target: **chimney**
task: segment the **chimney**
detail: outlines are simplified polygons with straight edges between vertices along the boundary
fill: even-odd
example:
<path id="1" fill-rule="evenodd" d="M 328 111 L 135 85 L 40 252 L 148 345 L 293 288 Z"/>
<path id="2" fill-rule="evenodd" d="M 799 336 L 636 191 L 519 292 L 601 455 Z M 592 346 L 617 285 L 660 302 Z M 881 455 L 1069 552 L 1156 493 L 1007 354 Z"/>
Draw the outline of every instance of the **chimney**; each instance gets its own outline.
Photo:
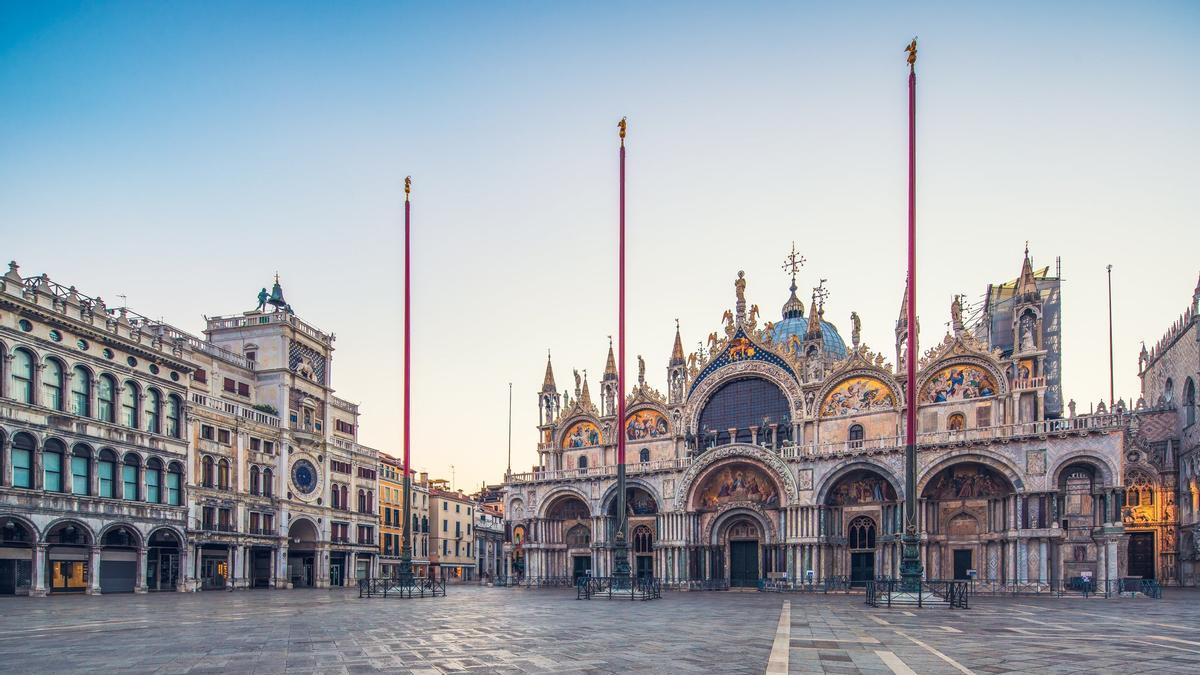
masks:
<path id="1" fill-rule="evenodd" d="M 421 472 L 419 475 L 419 484 L 424 486 L 428 484 L 428 472 Z"/>

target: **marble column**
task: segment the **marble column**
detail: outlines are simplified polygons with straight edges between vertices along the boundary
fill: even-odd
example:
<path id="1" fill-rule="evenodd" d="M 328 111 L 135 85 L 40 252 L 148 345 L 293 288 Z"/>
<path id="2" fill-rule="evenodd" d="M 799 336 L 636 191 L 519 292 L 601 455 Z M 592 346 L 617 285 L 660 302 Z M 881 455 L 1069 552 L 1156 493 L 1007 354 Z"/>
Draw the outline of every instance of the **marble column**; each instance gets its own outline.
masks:
<path id="1" fill-rule="evenodd" d="M 136 593 L 146 593 L 148 589 L 146 584 L 147 580 L 148 564 L 148 550 L 145 546 L 138 549 L 137 572 L 134 589 Z"/>
<path id="2" fill-rule="evenodd" d="M 100 585 L 100 566 L 101 546 L 92 546 L 90 550 L 88 564 L 89 580 L 86 593 L 90 595 L 97 595 L 101 594 Z"/>
<path id="3" fill-rule="evenodd" d="M 38 543 L 33 547 L 31 560 L 32 572 L 30 595 L 34 597 L 43 597 L 47 595 L 46 571 L 47 565 L 47 545 L 43 543 Z"/>

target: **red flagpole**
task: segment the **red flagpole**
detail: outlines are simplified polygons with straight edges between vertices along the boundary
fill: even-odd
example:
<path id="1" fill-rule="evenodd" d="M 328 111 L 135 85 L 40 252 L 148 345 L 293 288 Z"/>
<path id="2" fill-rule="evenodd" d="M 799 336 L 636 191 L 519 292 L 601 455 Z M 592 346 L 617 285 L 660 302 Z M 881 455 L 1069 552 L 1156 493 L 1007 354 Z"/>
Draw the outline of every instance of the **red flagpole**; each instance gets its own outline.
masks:
<path id="1" fill-rule="evenodd" d="M 916 228 L 915 205 L 915 110 L 916 88 L 915 67 L 910 67 L 909 92 L 908 221 L 908 279 L 907 320 L 908 325 L 907 392 L 907 419 L 906 444 L 916 445 L 916 393 L 915 389 L 917 365 L 916 294 Z"/>
<path id="2" fill-rule="evenodd" d="M 620 151 L 619 247 L 619 318 L 618 343 L 618 464 L 625 465 L 626 449 L 625 418 L 625 391 L 624 387 L 625 377 L 625 160 L 626 152 L 624 144 L 625 127 L 623 118 L 620 134 L 621 142 Z"/>
<path id="3" fill-rule="evenodd" d="M 410 256 L 410 228 L 411 212 L 410 205 L 411 177 L 405 177 L 405 201 L 404 208 L 405 218 L 404 241 L 404 299 L 403 408 L 403 515 L 403 536 L 399 569 L 399 576 L 403 583 L 411 583 L 412 575 L 411 558 L 412 548 L 411 495 L 410 447 L 410 416 L 411 344 L 410 321 L 411 310 Z"/>

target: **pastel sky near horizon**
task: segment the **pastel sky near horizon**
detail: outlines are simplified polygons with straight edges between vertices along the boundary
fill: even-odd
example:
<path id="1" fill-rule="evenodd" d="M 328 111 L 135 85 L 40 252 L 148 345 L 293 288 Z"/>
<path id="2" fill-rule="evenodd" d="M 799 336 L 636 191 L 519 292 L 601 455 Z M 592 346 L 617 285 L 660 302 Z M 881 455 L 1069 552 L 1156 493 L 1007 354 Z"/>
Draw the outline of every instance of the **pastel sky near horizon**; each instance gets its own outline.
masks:
<path id="1" fill-rule="evenodd" d="M 401 451 L 402 177 L 414 176 L 413 463 L 466 489 L 501 480 L 506 462 L 508 383 L 513 385 L 512 464 L 523 471 L 536 461 L 537 395 L 550 348 L 560 391 L 572 385 L 571 368 L 587 369 L 594 394 L 616 320 L 617 119 L 629 116 L 628 241 L 628 363 L 631 376 L 642 353 L 651 383 L 662 390 L 677 317 L 688 349 L 720 325 L 738 269 L 747 271 L 747 297 L 774 320 L 789 292 L 781 264 L 793 241 L 808 261 L 799 279 L 803 300 L 822 277 L 831 291 L 825 314 L 849 340 L 849 312 L 862 316 L 863 340 L 891 358 L 905 269 L 906 71 L 902 49 L 914 33 L 921 37 L 918 133 L 919 309 L 925 346 L 941 339 L 955 292 L 978 302 L 988 284 L 1016 277 L 1027 239 L 1037 267 L 1063 260 L 1063 395 L 1087 406 L 1108 396 L 1106 263 L 1113 269 L 1117 396 L 1136 398 L 1138 345 L 1156 341 L 1188 304 L 1197 282 L 1200 235 L 1200 3 L 461 3 L 5 2 L 0 12 L 0 257 L 107 300 L 125 294 L 132 309 L 199 333 L 207 315 L 244 312 L 277 270 L 299 316 L 337 336 L 333 382 L 339 396 L 362 404 L 360 441 L 394 455 Z"/>

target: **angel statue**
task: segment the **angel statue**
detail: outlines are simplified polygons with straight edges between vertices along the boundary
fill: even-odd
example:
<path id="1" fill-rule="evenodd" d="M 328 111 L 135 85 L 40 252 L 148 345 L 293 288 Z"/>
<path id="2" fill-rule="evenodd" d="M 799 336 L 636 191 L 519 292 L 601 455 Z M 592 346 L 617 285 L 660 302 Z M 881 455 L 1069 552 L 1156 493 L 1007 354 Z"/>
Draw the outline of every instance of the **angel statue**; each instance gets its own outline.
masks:
<path id="1" fill-rule="evenodd" d="M 719 340 L 717 332 L 712 332 L 708 337 L 709 349 L 710 351 L 714 350 Z"/>
<path id="2" fill-rule="evenodd" d="M 726 323 L 727 327 L 733 325 L 734 319 L 732 311 L 727 309 L 722 316 L 722 321 Z"/>
<path id="3" fill-rule="evenodd" d="M 694 351 L 688 355 L 687 362 L 687 366 L 689 371 L 696 369 L 697 355 Z"/>
<path id="4" fill-rule="evenodd" d="M 904 51 L 908 53 L 907 62 L 910 67 L 914 67 L 917 56 L 917 40 L 915 36 L 910 43 L 905 49 Z"/>
<path id="5" fill-rule="evenodd" d="M 645 380 L 644 378 L 645 372 L 645 363 L 643 358 L 640 354 L 637 356 L 639 373 L 638 374 L 638 380 L 639 384 L 644 384 Z"/>

